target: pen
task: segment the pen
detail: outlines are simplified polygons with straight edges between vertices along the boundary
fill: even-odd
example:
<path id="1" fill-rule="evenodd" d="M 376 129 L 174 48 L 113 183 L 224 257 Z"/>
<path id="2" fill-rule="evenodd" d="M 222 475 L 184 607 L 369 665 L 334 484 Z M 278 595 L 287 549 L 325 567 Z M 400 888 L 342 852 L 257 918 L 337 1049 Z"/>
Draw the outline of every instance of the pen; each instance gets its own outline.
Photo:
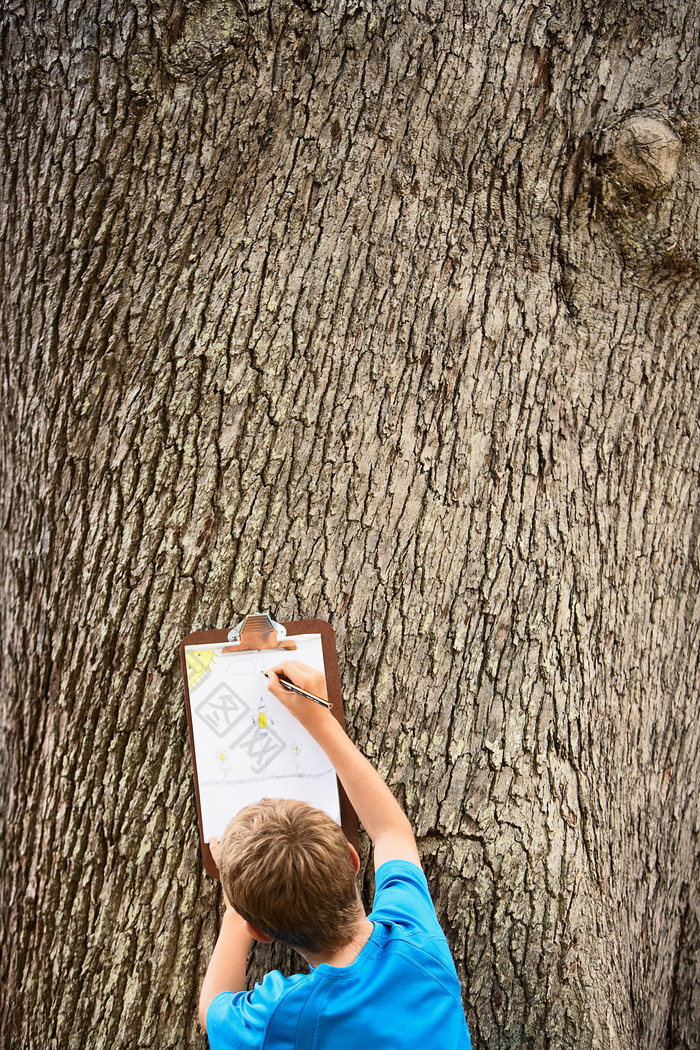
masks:
<path id="1" fill-rule="evenodd" d="M 328 709 L 332 709 L 332 703 L 309 692 L 294 684 L 287 678 L 278 672 L 275 672 L 278 676 L 281 683 L 288 691 L 292 691 L 305 697 Z M 264 670 L 263 674 L 269 678 L 268 672 Z"/>

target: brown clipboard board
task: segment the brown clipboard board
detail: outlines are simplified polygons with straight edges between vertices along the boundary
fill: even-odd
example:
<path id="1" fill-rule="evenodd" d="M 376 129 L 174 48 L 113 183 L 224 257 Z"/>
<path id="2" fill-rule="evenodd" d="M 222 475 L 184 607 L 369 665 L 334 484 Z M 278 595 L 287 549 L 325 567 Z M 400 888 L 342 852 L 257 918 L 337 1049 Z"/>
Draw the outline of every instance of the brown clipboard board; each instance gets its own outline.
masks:
<path id="1" fill-rule="evenodd" d="M 186 646 L 210 644 L 226 646 L 223 651 L 259 651 L 263 649 L 278 649 L 282 660 L 286 658 L 285 649 L 293 659 L 292 643 L 295 635 L 320 635 L 328 698 L 332 705 L 331 713 L 344 729 L 345 723 L 335 636 L 333 629 L 327 621 L 316 619 L 283 622 L 277 625 L 267 613 L 254 613 L 246 617 L 233 629 L 194 632 L 186 636 L 181 643 L 180 652 L 190 750 L 193 769 L 199 834 L 203 865 L 208 874 L 217 879 L 219 874 L 208 844 L 204 839 L 201 804 L 192 718 L 191 703 L 185 653 Z M 356 815 L 341 783 L 337 780 L 342 828 L 349 842 L 359 851 L 358 823 Z M 284 636 L 279 638 L 275 628 L 281 626 L 284 630 Z"/>

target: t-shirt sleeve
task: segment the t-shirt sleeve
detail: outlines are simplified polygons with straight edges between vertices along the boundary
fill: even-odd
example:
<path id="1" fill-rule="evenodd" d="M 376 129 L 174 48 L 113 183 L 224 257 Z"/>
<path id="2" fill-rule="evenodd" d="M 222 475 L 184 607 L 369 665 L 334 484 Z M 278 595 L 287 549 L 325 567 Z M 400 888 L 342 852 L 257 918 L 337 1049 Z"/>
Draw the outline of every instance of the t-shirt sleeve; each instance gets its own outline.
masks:
<path id="1" fill-rule="evenodd" d="M 444 938 L 444 934 L 438 922 L 425 875 L 417 865 L 405 860 L 391 860 L 382 864 L 376 872 L 375 883 L 375 894 L 371 918 L 376 921 L 386 920 L 399 926 L 418 928 L 430 934 Z"/>
<path id="2" fill-rule="evenodd" d="M 288 989 L 289 981 L 277 970 L 271 972 L 249 992 L 223 992 L 216 996 L 209 1005 L 206 1018 L 207 1035 L 211 1050 L 257 1050 L 263 1045 L 269 1020 L 278 1003 Z"/>
<path id="3" fill-rule="evenodd" d="M 403 929 L 409 940 L 440 962 L 456 983 L 457 993 L 459 995 L 459 983 L 450 950 L 443 930 L 437 918 L 425 875 L 417 865 L 405 860 L 391 860 L 382 864 L 376 872 L 374 905 L 370 917 L 372 921 L 390 924 Z"/>

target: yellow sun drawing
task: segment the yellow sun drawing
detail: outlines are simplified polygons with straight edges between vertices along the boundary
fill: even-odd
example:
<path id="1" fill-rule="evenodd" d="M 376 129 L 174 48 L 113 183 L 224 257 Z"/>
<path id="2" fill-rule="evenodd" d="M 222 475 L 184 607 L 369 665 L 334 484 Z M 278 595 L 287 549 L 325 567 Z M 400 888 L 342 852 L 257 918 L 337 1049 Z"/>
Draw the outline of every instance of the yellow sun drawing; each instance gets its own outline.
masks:
<path id="1" fill-rule="evenodd" d="M 195 689 L 212 673 L 213 667 L 220 655 L 219 651 L 209 650 L 194 650 L 186 653 L 186 662 L 188 682 L 191 689 Z"/>

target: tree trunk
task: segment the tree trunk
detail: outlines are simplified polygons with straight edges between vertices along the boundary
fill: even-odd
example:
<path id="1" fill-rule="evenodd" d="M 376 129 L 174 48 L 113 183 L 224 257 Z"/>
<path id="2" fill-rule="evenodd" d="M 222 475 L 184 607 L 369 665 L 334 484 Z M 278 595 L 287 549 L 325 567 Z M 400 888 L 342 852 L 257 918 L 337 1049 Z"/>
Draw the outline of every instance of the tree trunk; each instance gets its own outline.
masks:
<path id="1" fill-rule="evenodd" d="M 521 5 L 433 0 L 318 4 L 317 0 L 112 0 L 104 3 L 32 2 L 3 5 L 4 129 L 2 140 L 2 805 L 1 1026 L 10 1050 L 203 1047 L 194 1006 L 217 926 L 218 888 L 201 870 L 177 646 L 188 631 L 224 626 L 267 606 L 277 618 L 327 617 L 337 633 L 349 731 L 401 798 L 414 825 L 435 901 L 454 953 L 476 1047 L 688 1049 L 700 1045 L 698 652 L 700 535 L 698 4 L 610 2 Z M 257 955 L 251 977 L 292 960 L 276 950 Z"/>

